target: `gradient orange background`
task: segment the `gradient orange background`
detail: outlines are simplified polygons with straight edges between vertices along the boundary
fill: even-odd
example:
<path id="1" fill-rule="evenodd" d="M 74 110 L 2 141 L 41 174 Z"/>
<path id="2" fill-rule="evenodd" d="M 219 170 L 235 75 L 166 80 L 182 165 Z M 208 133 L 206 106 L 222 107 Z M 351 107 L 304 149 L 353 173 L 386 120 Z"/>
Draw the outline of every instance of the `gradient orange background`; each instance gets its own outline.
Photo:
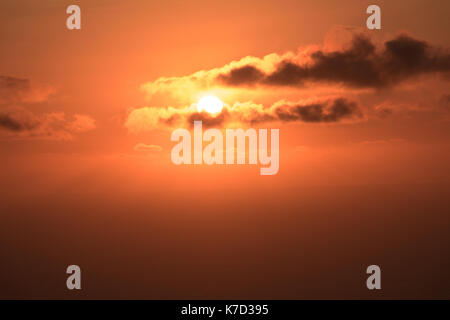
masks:
<path id="1" fill-rule="evenodd" d="M 178 77 L 221 66 L 250 55 L 260 57 L 272 53 L 282 53 L 310 45 L 334 45 L 340 25 L 365 29 L 366 9 L 373 1 L 146 1 L 47 1 L 3 0 L 0 5 L 0 75 L 29 80 L 38 95 L 8 102 L 8 107 L 21 107 L 37 116 L 60 111 L 66 116 L 87 115 L 96 122 L 89 131 L 67 131 L 69 138 L 0 135 L 0 298 L 65 298 L 230 299 L 389 298 L 450 298 L 450 193 L 449 108 L 441 96 L 448 94 L 448 74 L 408 80 L 392 90 L 352 90 L 334 86 L 333 92 L 356 97 L 362 106 L 393 105 L 394 114 L 385 118 L 369 118 L 353 123 L 267 123 L 261 127 L 280 128 L 280 170 L 276 176 L 259 176 L 259 166 L 174 166 L 170 159 L 170 130 L 156 130 L 133 134 L 123 125 L 131 109 L 145 106 L 177 103 L 162 95 L 150 98 L 139 87 L 162 76 Z M 402 31 L 440 47 L 448 48 L 450 2 L 417 0 L 413 1 L 375 1 L 382 9 L 382 31 L 374 31 L 376 37 L 389 38 Z M 77 263 L 82 269 L 82 291 L 66 290 L 66 266 Z M 375 263 L 382 269 L 382 291 L 366 290 L 366 268 Z M 66 7 L 78 3 L 82 13 L 82 30 L 66 30 Z M 133 150 L 138 143 L 161 146 L 161 152 L 144 153 Z M 264 104 L 274 101 L 257 90 L 250 98 Z M 313 87 L 299 93 L 302 97 L 317 93 Z M 233 104 L 232 97 L 223 97 L 224 102 Z"/>

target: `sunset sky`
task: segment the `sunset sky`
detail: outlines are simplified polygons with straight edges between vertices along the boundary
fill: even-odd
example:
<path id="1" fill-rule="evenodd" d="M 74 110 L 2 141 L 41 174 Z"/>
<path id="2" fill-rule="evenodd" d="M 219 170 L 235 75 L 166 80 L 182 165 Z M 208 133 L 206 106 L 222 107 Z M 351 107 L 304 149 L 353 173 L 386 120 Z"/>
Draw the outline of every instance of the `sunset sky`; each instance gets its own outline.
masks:
<path id="1" fill-rule="evenodd" d="M 2 0 L 0 8 L 0 298 L 263 298 L 268 299 L 333 298 L 449 298 L 450 206 L 450 64 L 449 29 L 450 1 L 335 1 L 269 0 L 189 1 L 115 0 L 65 1 Z M 171 160 L 171 132 L 177 128 L 192 129 L 193 120 L 202 120 L 205 127 L 280 129 L 279 173 L 261 177 L 258 165 L 174 165 Z M 78 263 L 83 271 L 83 291 L 76 293 L 65 290 L 65 266 Z M 383 291 L 376 294 L 365 289 L 366 266 L 380 264 L 383 274 Z M 219 115 L 197 111 L 196 104 L 204 95 L 213 95 L 225 103 Z M 66 29 L 66 8 L 73 3 L 81 7 L 81 30 Z M 366 29 L 366 7 L 377 3 L 381 9 L 381 30 Z"/>

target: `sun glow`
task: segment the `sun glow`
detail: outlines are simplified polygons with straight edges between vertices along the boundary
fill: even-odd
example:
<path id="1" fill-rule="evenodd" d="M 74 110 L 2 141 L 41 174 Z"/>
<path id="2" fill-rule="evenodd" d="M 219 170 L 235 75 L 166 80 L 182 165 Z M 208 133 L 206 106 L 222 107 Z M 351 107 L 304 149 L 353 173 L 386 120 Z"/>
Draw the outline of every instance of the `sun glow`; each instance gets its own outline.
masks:
<path id="1" fill-rule="evenodd" d="M 205 111 L 212 114 L 216 114 L 221 112 L 223 108 L 223 103 L 220 99 L 215 96 L 211 95 L 209 95 L 201 98 L 198 102 L 197 107 L 197 111 L 200 112 Z"/>

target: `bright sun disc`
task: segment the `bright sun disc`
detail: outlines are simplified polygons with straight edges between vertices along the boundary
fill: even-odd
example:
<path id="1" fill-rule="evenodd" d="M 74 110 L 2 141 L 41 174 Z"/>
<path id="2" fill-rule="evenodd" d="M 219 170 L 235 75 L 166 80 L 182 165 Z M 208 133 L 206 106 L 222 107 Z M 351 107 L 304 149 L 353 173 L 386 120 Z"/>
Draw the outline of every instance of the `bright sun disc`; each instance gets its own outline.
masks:
<path id="1" fill-rule="evenodd" d="M 223 107 L 223 102 L 218 98 L 215 96 L 210 95 L 202 97 L 198 102 L 197 107 L 198 112 L 206 111 L 207 112 L 213 114 L 220 113 Z"/>

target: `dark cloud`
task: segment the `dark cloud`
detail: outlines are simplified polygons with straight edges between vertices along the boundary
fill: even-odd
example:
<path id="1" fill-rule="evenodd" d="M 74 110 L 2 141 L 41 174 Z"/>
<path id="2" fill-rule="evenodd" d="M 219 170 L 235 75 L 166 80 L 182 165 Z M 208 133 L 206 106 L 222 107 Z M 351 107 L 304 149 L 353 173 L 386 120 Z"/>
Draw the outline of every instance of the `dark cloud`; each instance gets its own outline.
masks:
<path id="1" fill-rule="evenodd" d="M 39 126 L 39 121 L 33 117 L 30 113 L 23 111 L 25 112 L 16 112 L 12 113 L 4 112 L 0 113 L 0 128 L 8 131 L 19 132 L 25 131 L 32 130 L 38 126 Z"/>
<path id="2" fill-rule="evenodd" d="M 95 120 L 89 116 L 80 114 L 75 114 L 69 117 L 63 112 L 37 113 L 26 107 L 27 104 L 46 102 L 54 90 L 51 86 L 31 85 L 29 80 L 8 76 L 0 76 L 0 137 L 28 139 L 38 139 L 69 140 L 73 138 L 73 135 L 91 130 L 95 128 Z"/>
<path id="3" fill-rule="evenodd" d="M 201 120 L 204 127 L 211 127 L 220 126 L 228 121 L 246 123 L 252 125 L 269 122 L 274 122 L 278 121 L 285 122 L 295 122 L 293 121 L 312 123 L 327 123 L 338 122 L 347 119 L 362 118 L 362 113 L 357 104 L 344 98 L 338 98 L 333 100 L 318 102 L 307 104 L 278 104 L 266 109 L 260 109 L 250 108 L 244 112 L 233 109 L 223 109 L 219 115 L 213 116 L 207 113 L 195 113 L 188 116 L 186 120 L 192 126 L 194 120 Z"/>
<path id="4" fill-rule="evenodd" d="M 271 112 L 262 112 L 255 110 L 253 110 L 253 111 L 249 113 L 250 114 L 240 119 L 244 122 L 252 125 L 260 123 L 277 121 L 278 120 L 284 120 L 282 119 L 281 119 L 276 115 Z"/>
<path id="5" fill-rule="evenodd" d="M 133 110 L 128 117 L 126 126 L 130 131 L 137 132 L 177 126 L 184 127 L 193 127 L 195 121 L 202 121 L 202 125 L 207 128 L 211 127 L 222 128 L 229 124 L 258 125 L 264 123 L 279 122 L 331 123 L 346 120 L 357 120 L 361 118 L 363 114 L 356 102 L 350 101 L 342 97 L 334 99 L 317 101 L 303 104 L 297 103 L 278 102 L 268 108 L 261 105 L 250 102 L 244 103 L 236 103 L 231 106 L 226 105 L 219 114 L 210 114 L 206 112 L 188 111 L 180 112 L 172 108 L 161 112 L 162 109 L 157 107 L 146 107 Z"/>
<path id="6" fill-rule="evenodd" d="M 207 127 L 217 127 L 222 126 L 227 119 L 228 119 L 230 115 L 228 110 L 224 108 L 225 109 L 222 109 L 221 113 L 217 115 L 212 115 L 208 113 L 204 112 L 196 112 L 191 114 L 187 116 L 186 120 L 189 125 L 193 127 L 194 121 L 202 121 L 202 126 Z"/>
<path id="7" fill-rule="evenodd" d="M 26 130 L 28 130 L 31 128 L 28 123 L 27 123 L 15 118 L 11 115 L 3 113 L 0 113 L 0 128 L 6 129 L 6 130 L 18 132 Z"/>
<path id="8" fill-rule="evenodd" d="M 67 117 L 64 112 L 54 113 L 48 113 L 37 115 L 23 108 L 15 107 L 8 110 L 0 112 L 0 137 L 28 139 L 66 140 L 71 140 L 75 134 L 88 131 L 95 128 L 95 121 L 89 116 L 77 114 L 71 117 Z"/>
<path id="9" fill-rule="evenodd" d="M 337 122 L 347 118 L 361 117 L 362 114 L 356 103 L 347 100 L 343 98 L 339 98 L 331 102 L 317 103 L 304 105 L 280 106 L 275 109 L 274 113 L 279 120 L 288 122 L 291 121 L 298 121 L 314 123 L 323 122 Z"/>
<path id="10" fill-rule="evenodd" d="M 271 74 L 265 74 L 254 66 L 249 65 L 236 68 L 225 74 L 220 74 L 216 80 L 226 85 L 235 86 L 267 85 L 278 86 L 298 86 L 311 81 L 342 84 L 350 87 L 363 88 L 380 88 L 394 85 L 408 78 L 430 73 L 448 73 L 450 69 L 450 56 L 449 51 L 434 47 L 426 42 L 418 40 L 406 35 L 401 35 L 394 39 L 386 42 L 381 50 L 377 49 L 370 39 L 364 36 L 359 35 L 354 37 L 349 48 L 341 51 L 327 52 L 319 50 L 310 54 L 311 62 L 307 64 L 301 65 L 289 60 L 282 61 Z"/>
<path id="11" fill-rule="evenodd" d="M 416 40 L 406 35 L 402 35 L 395 39 L 385 43 L 385 51 L 383 57 L 383 65 L 385 74 L 386 82 L 391 80 L 391 82 L 398 81 L 411 76 L 427 73 L 442 72 L 446 72 L 450 71 L 450 57 L 449 53 L 440 49 L 434 48 L 429 44 L 423 41 Z"/>
<path id="12" fill-rule="evenodd" d="M 265 77 L 264 73 L 258 69 L 253 66 L 245 66 L 231 70 L 229 74 L 225 75 L 219 75 L 218 80 L 228 85 L 235 86 L 257 83 Z"/>
<path id="13" fill-rule="evenodd" d="M 174 114 L 172 115 L 171 115 L 167 118 L 158 118 L 158 122 L 159 122 L 164 125 L 171 126 L 173 126 L 176 122 L 180 120 L 181 116 L 178 114 Z"/>

